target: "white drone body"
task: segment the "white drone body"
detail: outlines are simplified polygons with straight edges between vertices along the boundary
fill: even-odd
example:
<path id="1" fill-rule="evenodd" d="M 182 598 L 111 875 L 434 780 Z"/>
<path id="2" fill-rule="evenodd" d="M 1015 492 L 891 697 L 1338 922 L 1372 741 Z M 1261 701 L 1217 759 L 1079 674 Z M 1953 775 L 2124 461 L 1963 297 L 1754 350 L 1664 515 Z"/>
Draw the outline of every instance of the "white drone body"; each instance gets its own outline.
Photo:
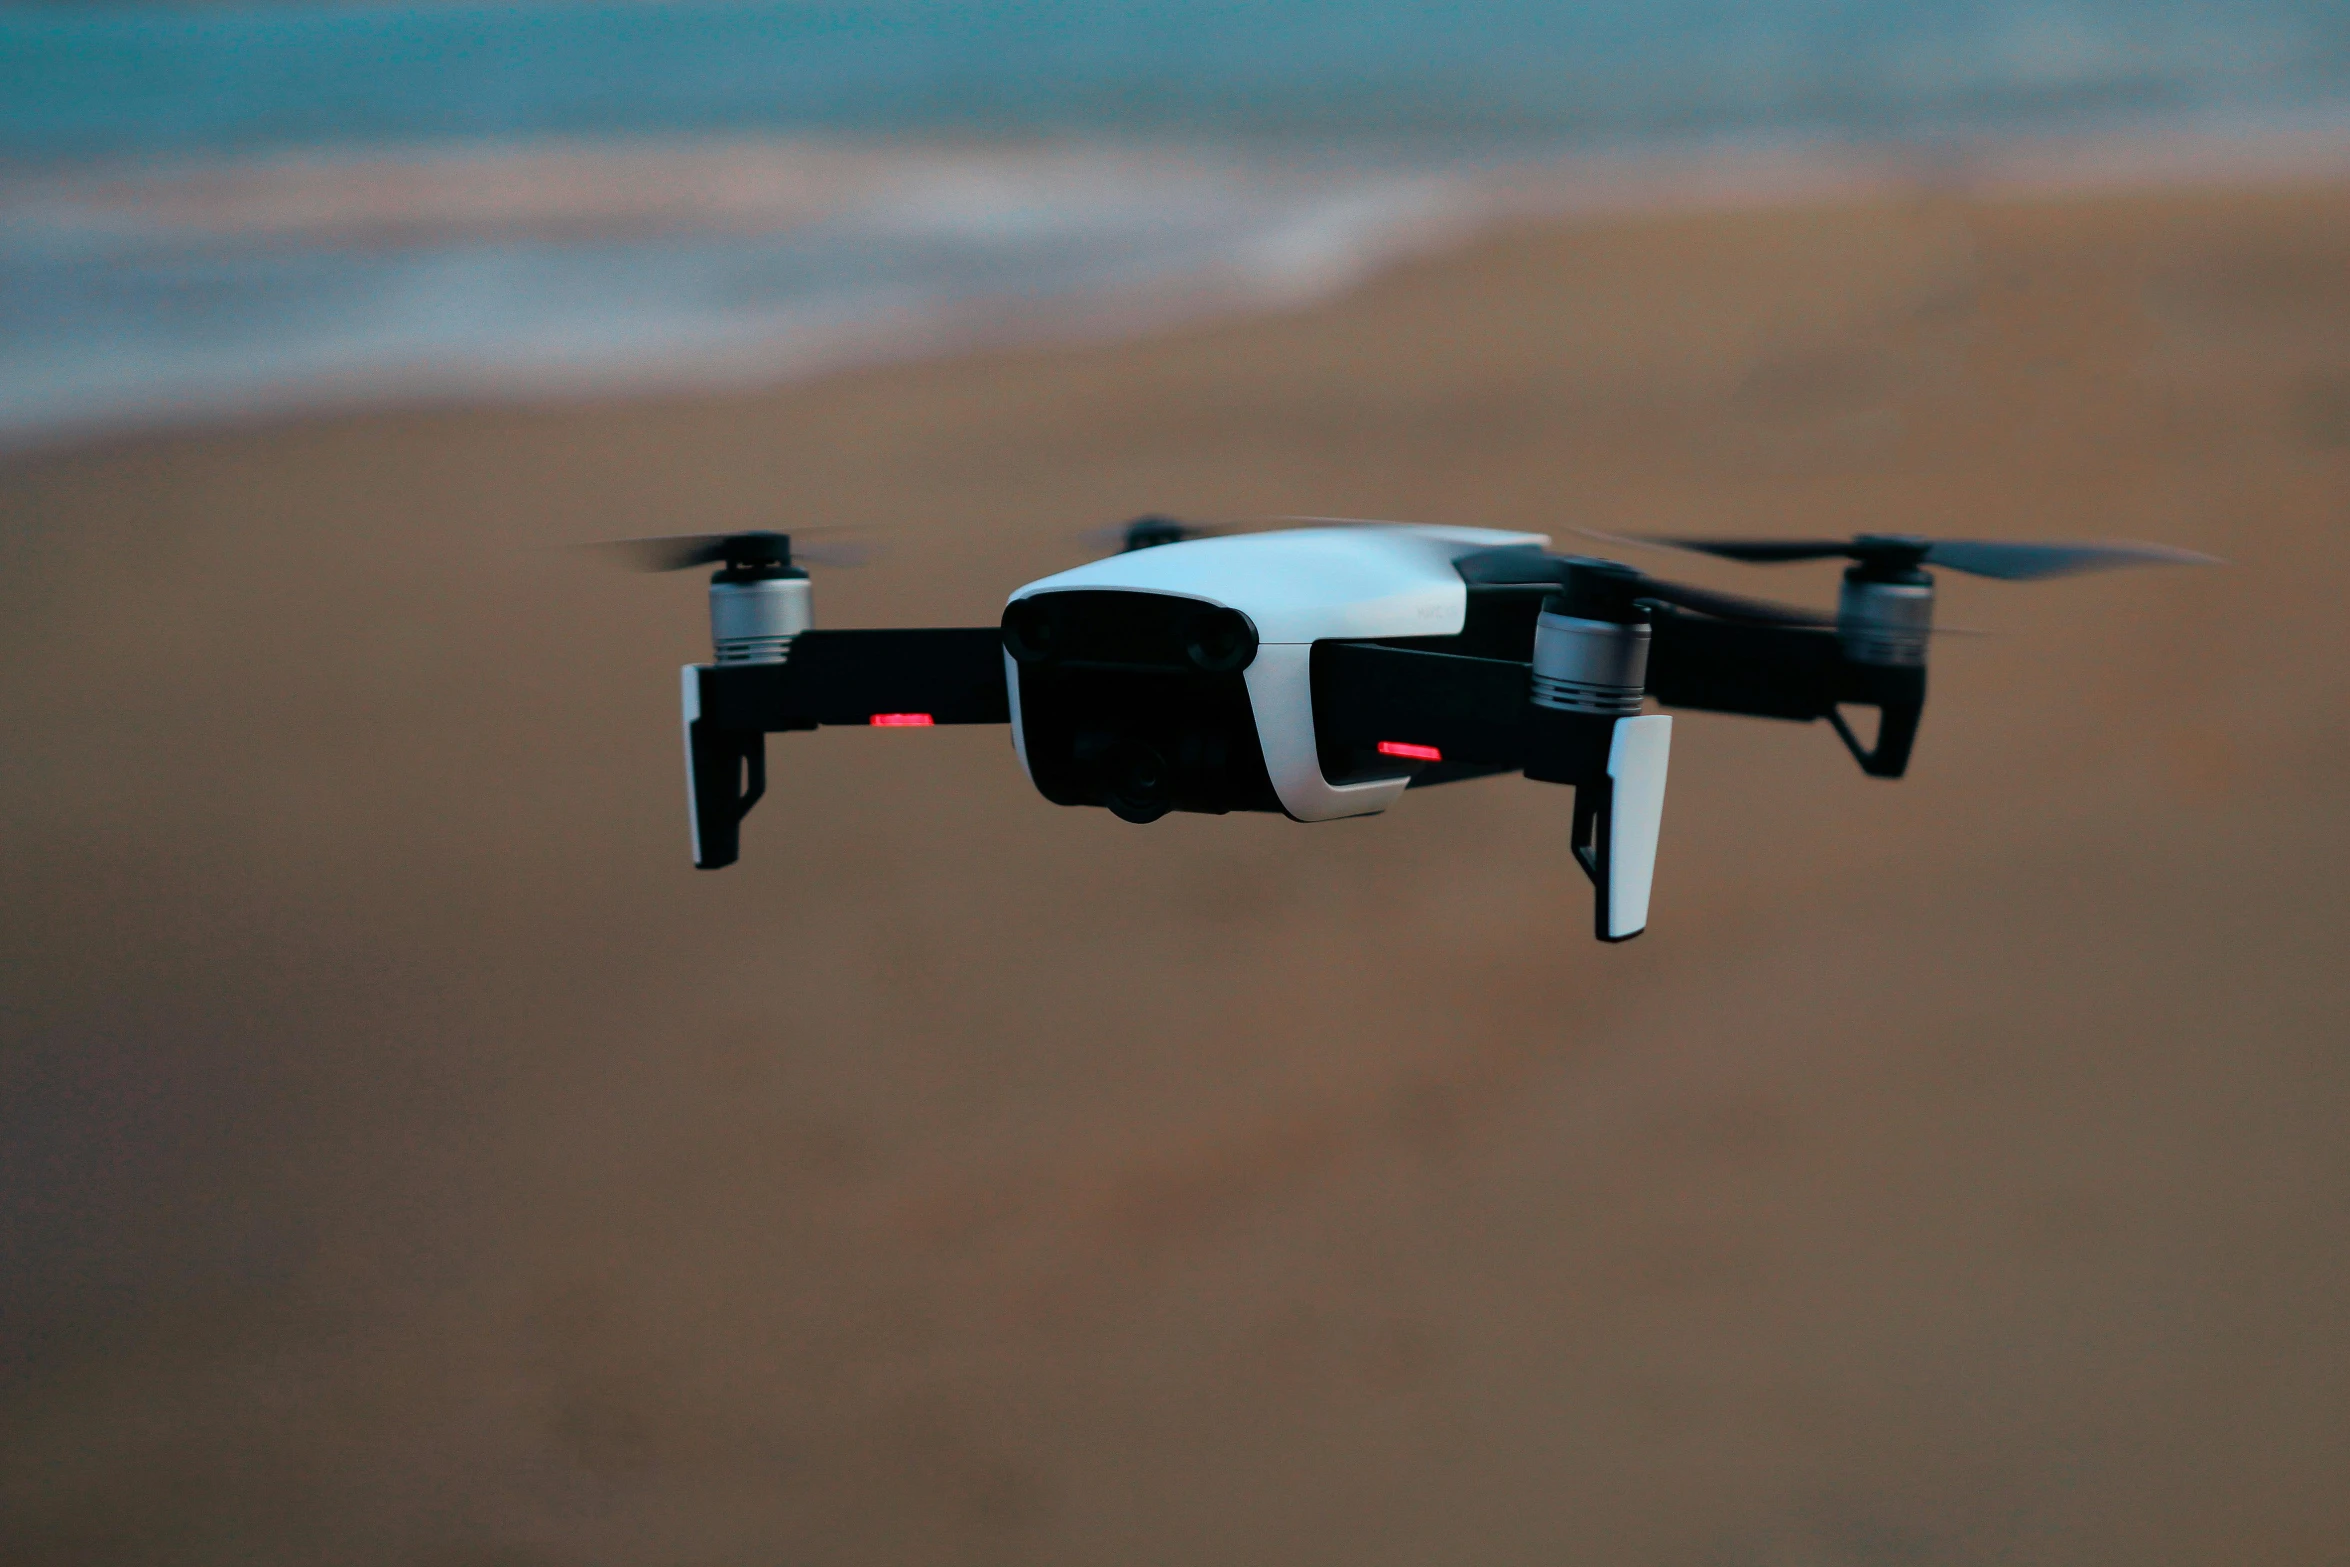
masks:
<path id="1" fill-rule="evenodd" d="M 1114 555 L 1030 583 L 1013 593 L 1007 603 L 1073 590 L 1141 593 L 1189 600 L 1242 613 L 1256 628 L 1257 654 L 1243 672 L 1257 741 L 1282 811 L 1296 822 L 1313 822 L 1377 814 L 1394 804 L 1413 781 L 1410 775 L 1337 784 L 1326 778 L 1320 762 L 1309 666 L 1317 642 L 1457 637 L 1466 621 L 1470 590 L 1455 562 L 1493 549 L 1549 547 L 1545 534 L 1423 525 L 1317 527 L 1201 538 Z M 1671 719 L 1658 716 L 1619 720 L 1608 767 L 1615 789 L 1606 936 L 1621 940 L 1644 929 L 1666 779 Z M 1009 651 L 1004 654 L 1013 746 L 1032 779 L 1020 709 L 1021 667 Z M 1413 745 L 1415 736 L 1396 735 L 1392 741 Z"/>

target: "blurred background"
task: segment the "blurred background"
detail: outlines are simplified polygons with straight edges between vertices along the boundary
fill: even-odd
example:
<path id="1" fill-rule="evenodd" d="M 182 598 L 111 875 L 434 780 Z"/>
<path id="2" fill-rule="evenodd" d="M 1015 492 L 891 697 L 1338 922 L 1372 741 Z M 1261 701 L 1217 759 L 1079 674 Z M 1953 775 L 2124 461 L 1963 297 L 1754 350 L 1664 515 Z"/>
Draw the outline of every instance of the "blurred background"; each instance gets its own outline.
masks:
<path id="1" fill-rule="evenodd" d="M 2350 714 L 2350 7 L 2311 0 L 1675 3 L 463 3 L 0 5 L 0 1547 L 22 1563 L 1617 1562 L 1686 1565 L 2338 1562 L 2350 1557 L 2350 965 Z M 879 564 L 817 582 L 820 625 L 988 624 L 1016 585 L 1086 558 L 1086 531 L 1148 513 L 1369 515 L 1552 531 L 2138 537 L 2220 554 L 2231 566 L 2023 586 L 1945 579 L 1946 638 L 1910 778 L 1865 780 L 1825 731 L 1695 714 L 1680 723 L 1653 928 L 1628 947 L 1594 945 L 1556 791 L 1486 779 L 1342 824 L 1172 816 L 1144 830 L 1037 798 L 994 730 L 827 732 L 784 739 L 736 869 L 689 869 L 675 746 L 675 668 L 707 650 L 699 580 L 614 576 L 569 545 L 640 534 L 837 525 L 884 546 Z M 1697 563 L 1707 584 L 1826 603 L 1833 570 Z"/>

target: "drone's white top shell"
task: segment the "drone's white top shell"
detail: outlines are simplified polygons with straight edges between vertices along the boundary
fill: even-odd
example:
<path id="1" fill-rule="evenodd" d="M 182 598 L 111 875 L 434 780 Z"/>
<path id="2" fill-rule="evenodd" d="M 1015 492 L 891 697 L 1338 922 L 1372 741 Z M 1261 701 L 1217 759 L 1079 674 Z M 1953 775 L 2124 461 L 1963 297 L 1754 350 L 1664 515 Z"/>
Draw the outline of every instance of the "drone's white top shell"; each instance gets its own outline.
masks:
<path id="1" fill-rule="evenodd" d="M 1304 822 L 1376 813 L 1402 794 L 1408 779 L 1332 786 L 1320 772 L 1311 704 L 1310 657 L 1315 640 L 1454 635 L 1466 625 L 1467 588 L 1453 564 L 1459 557 L 1492 548 L 1550 543 L 1545 534 L 1420 525 L 1314 527 L 1193 540 L 1119 554 L 1030 583 L 1011 595 L 1013 602 L 1038 593 L 1078 590 L 1150 592 L 1189 598 L 1239 610 L 1254 624 L 1261 646 L 1245 677 L 1269 777 L 1287 813 Z M 1020 721 L 1018 670 L 1006 654 L 1015 746 L 1027 766 Z"/>
<path id="2" fill-rule="evenodd" d="M 1452 565 L 1461 555 L 1513 545 L 1548 545 L 1547 535 L 1467 528 L 1395 525 L 1318 527 L 1190 540 L 1111 556 L 1031 583 L 1011 595 L 1014 600 L 1040 593 L 1080 589 L 1171 594 L 1238 609 L 1254 623 L 1260 644 L 1310 643 L 1316 640 L 1458 634 L 1466 621 L 1466 586 Z"/>

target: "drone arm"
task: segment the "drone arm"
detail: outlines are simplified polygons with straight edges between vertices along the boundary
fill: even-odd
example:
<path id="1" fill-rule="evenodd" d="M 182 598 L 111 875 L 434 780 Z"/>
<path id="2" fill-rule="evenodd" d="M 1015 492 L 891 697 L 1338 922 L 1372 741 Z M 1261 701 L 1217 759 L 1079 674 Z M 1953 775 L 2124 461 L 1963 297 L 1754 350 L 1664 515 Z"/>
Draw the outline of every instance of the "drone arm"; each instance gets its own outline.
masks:
<path id="1" fill-rule="evenodd" d="M 1009 717 L 999 628 L 810 631 L 798 634 L 782 662 L 701 667 L 701 708 L 706 720 L 727 727 L 760 732 L 789 731 L 827 725 L 871 725 L 894 718 L 936 725 L 1006 723 Z"/>
<path id="2" fill-rule="evenodd" d="M 1662 705 L 1798 721 L 1820 719 L 1835 708 L 1841 657 L 1833 630 L 1745 624 L 1667 611 L 1655 615 L 1647 676 L 1647 693 Z"/>
<path id="3" fill-rule="evenodd" d="M 1009 713 L 998 627 L 936 629 L 811 631 L 796 634 L 783 661 L 689 666 L 684 673 L 683 703 L 694 863 L 701 869 L 721 868 L 738 858 L 740 824 L 765 791 L 765 735 L 832 725 L 903 727 L 1008 722 Z"/>
<path id="4" fill-rule="evenodd" d="M 1904 773 L 1925 700 L 1924 668 L 1867 664 L 1848 659 L 1834 630 L 1744 624 L 1668 611 L 1655 616 L 1647 681 L 1649 694 L 1662 705 L 1803 722 L 1826 718 L 1869 775 L 1896 778 Z M 1839 705 L 1875 707 L 1881 715 L 1874 744 L 1865 748 L 1839 711 Z"/>

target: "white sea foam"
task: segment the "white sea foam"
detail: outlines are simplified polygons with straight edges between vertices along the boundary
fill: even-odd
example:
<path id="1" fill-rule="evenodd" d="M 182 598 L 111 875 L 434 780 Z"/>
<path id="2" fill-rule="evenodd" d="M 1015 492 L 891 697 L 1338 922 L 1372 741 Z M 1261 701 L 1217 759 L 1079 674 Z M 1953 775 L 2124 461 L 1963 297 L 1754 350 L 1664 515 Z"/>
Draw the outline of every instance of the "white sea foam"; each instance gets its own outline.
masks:
<path id="1" fill-rule="evenodd" d="M 1309 297 L 1402 246 L 1429 241 L 1462 209 L 1457 180 L 1391 169 L 1293 168 L 1190 151 L 900 146 L 736 141 L 665 146 L 476 148 L 375 157 L 276 156 L 242 161 L 46 172 L 0 179 L 0 267 L 10 319 L 0 334 L 0 430 L 21 440 L 113 425 L 432 396 L 525 395 L 777 379 L 968 343 L 1119 329 L 1180 315 Z"/>
<path id="2" fill-rule="evenodd" d="M 1899 187 L 2050 189 L 2203 179 L 2304 178 L 2350 173 L 2350 133 L 2326 123 L 2219 134 L 2188 132 L 1866 150 L 1790 143 L 1551 158 L 1305 160 L 1196 148 L 865 144 L 798 139 L 426 149 L 374 156 L 289 155 L 0 174 L 0 441 L 21 445 L 130 426 L 307 413 L 421 399 L 549 397 L 774 383 L 861 364 L 982 346 L 1125 334 L 1207 314 L 1281 307 L 1325 294 L 1384 264 L 1506 219 L 1838 198 Z"/>

